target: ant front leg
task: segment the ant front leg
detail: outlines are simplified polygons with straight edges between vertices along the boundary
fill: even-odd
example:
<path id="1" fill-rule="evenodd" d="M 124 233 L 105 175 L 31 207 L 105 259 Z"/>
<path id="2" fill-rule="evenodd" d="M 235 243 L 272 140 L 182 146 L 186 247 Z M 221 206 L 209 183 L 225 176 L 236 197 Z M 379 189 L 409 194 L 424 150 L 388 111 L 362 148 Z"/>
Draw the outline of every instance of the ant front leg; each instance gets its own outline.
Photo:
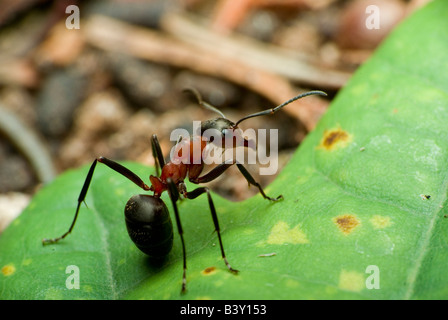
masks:
<path id="1" fill-rule="evenodd" d="M 190 182 L 197 184 L 210 182 L 217 178 L 227 170 L 231 166 L 235 164 L 237 165 L 237 167 L 249 184 L 251 184 L 257 187 L 264 198 L 273 201 L 277 201 L 283 199 L 282 195 L 277 196 L 279 197 L 274 198 L 267 196 L 261 186 L 252 176 L 242 164 L 235 162 L 231 159 L 230 159 L 220 164 L 214 168 L 209 172 L 203 176 L 190 179 Z"/>
<path id="2" fill-rule="evenodd" d="M 234 273 L 238 273 L 238 270 L 232 268 L 228 261 L 227 260 L 224 250 L 221 237 L 219 224 L 217 215 L 215 207 L 213 202 L 211 196 L 209 189 L 205 187 L 201 187 L 185 194 L 185 197 L 189 199 L 194 199 L 203 194 L 203 193 L 207 193 L 207 196 L 210 209 L 213 221 L 215 228 L 215 230 L 217 233 L 220 246 L 222 257 L 227 267 L 230 271 Z"/>
<path id="3" fill-rule="evenodd" d="M 61 236 L 56 238 L 50 239 L 42 239 L 43 244 L 49 244 L 57 242 L 65 238 L 73 229 L 77 219 L 79 212 L 81 203 L 85 201 L 86 194 L 90 185 L 97 162 L 100 162 L 106 165 L 113 170 L 121 174 L 133 182 L 138 186 L 144 190 L 148 191 L 150 189 L 136 174 L 125 167 L 114 161 L 108 159 L 104 157 L 99 157 L 93 161 L 88 173 L 85 181 L 78 198 L 78 203 L 73 221 L 68 231 Z"/>
<path id="4" fill-rule="evenodd" d="M 243 165 L 242 165 L 238 163 L 236 164 L 239 170 L 243 175 L 248 182 L 248 183 L 253 185 L 257 187 L 264 198 L 273 201 L 277 201 L 283 199 L 283 197 L 284 196 L 280 195 L 275 198 L 272 198 L 266 195 L 263 190 L 260 184 L 257 182 L 255 180 L 252 176 Z"/>

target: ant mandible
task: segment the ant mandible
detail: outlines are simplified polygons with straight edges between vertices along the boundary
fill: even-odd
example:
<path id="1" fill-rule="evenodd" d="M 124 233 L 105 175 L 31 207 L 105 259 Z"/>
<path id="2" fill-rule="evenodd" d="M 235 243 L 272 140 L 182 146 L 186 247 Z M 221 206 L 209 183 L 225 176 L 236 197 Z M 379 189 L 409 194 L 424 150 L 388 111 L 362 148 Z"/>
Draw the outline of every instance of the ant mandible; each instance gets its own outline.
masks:
<path id="1" fill-rule="evenodd" d="M 232 159 L 219 164 L 207 173 L 201 176 L 204 166 L 202 153 L 211 141 L 203 137 L 193 136 L 189 139 L 183 139 L 178 143 L 182 148 L 169 162 L 165 162 L 157 136 L 154 134 L 151 138 L 152 153 L 154 157 L 157 176 L 150 175 L 151 188 L 144 181 L 129 169 L 112 160 L 100 156 L 94 160 L 90 168 L 80 193 L 74 218 L 68 231 L 58 238 L 42 240 L 43 244 L 52 244 L 64 239 L 73 229 L 77 219 L 81 204 L 84 201 L 94 173 L 95 168 L 98 162 L 102 163 L 127 178 L 145 191 L 152 191 L 154 195 L 135 195 L 129 199 L 125 207 L 125 220 L 128 233 L 131 239 L 140 250 L 149 256 L 155 258 L 163 258 L 169 253 L 173 245 L 173 228 L 168 209 L 160 197 L 164 190 L 168 192 L 174 211 L 176 223 L 182 246 L 183 260 L 182 293 L 186 292 L 186 253 L 182 227 L 177 206 L 177 202 L 181 196 L 188 199 L 194 199 L 201 195 L 206 193 L 215 229 L 219 243 L 222 257 L 229 271 L 236 274 L 239 270 L 233 269 L 227 260 L 222 243 L 218 219 L 209 188 L 205 187 L 198 187 L 192 191 L 188 191 L 184 182 L 187 176 L 190 182 L 197 184 L 209 182 L 217 178 L 231 166 L 235 164 L 249 184 L 257 187 L 263 198 L 273 201 L 277 201 L 283 198 L 281 194 L 276 198 L 272 198 L 266 195 L 260 185 L 242 165 Z M 208 129 L 217 130 L 224 141 L 228 135 L 236 133 L 241 122 L 254 117 L 273 114 L 285 106 L 297 100 L 310 95 L 327 95 L 323 91 L 311 91 L 300 94 L 274 108 L 248 115 L 239 120 L 235 123 L 229 120 L 217 109 L 203 100 L 196 89 L 185 89 L 194 94 L 199 104 L 205 108 L 218 113 L 221 117 L 201 123 L 201 135 Z M 194 141 L 199 141 L 200 153 L 199 159 L 194 158 Z M 241 146 L 249 147 L 249 141 L 242 137 Z M 190 150 L 189 155 L 182 154 L 183 150 Z M 233 148 L 237 147 L 234 143 Z"/>

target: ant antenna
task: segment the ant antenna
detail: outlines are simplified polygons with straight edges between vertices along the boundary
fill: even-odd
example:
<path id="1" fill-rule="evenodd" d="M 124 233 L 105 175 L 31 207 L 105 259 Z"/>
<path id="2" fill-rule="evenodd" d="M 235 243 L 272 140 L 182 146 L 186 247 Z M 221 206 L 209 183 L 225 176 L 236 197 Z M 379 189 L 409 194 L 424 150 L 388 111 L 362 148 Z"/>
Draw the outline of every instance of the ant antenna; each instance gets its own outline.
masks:
<path id="1" fill-rule="evenodd" d="M 224 114 L 219 110 L 217 108 L 202 100 L 202 98 L 199 92 L 194 88 L 187 88 L 183 90 L 185 92 L 189 92 L 193 93 L 196 98 L 198 103 L 203 107 L 214 112 L 218 113 L 222 118 L 226 118 Z"/>
<path id="2" fill-rule="evenodd" d="M 283 107 L 297 100 L 310 95 L 316 95 L 327 96 L 326 92 L 316 90 L 315 91 L 311 91 L 304 93 L 298 95 L 285 102 L 274 108 L 259 112 L 246 116 L 241 119 L 237 121 L 233 128 L 237 127 L 239 123 L 250 118 L 266 115 L 271 114 L 273 114 Z"/>

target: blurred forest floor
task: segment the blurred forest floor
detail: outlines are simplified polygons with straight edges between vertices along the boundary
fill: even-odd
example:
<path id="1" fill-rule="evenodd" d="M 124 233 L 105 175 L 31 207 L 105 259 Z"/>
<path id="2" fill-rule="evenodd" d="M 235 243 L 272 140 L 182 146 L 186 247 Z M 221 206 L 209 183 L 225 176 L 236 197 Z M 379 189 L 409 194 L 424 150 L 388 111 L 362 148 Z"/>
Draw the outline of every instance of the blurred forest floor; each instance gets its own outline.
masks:
<path id="1" fill-rule="evenodd" d="M 200 91 L 204 100 L 219 108 L 230 119 L 235 121 L 248 114 L 276 106 L 301 92 L 316 89 L 326 91 L 329 97 L 311 96 L 289 105 L 273 116 L 258 117 L 245 122 L 242 129 L 279 129 L 279 163 L 282 168 L 325 111 L 334 96 L 397 23 L 430 0 L 232 0 L 134 0 L 84 1 L 0 0 L 0 232 L 27 204 L 32 196 L 40 187 L 65 170 L 90 163 L 100 155 L 116 160 L 130 160 L 152 165 L 153 161 L 150 145 L 151 134 L 157 134 L 166 157 L 171 149 L 170 132 L 177 127 L 190 128 L 193 120 L 207 120 L 217 115 L 198 106 L 195 100 L 181 91 L 188 86 Z M 244 177 L 232 167 L 225 175 L 208 185 L 216 192 L 234 201 L 240 201 L 258 193 L 256 188 L 248 188 Z M 379 8 L 380 29 L 370 29 L 365 26 L 369 15 L 365 8 L 372 4 Z M 263 186 L 267 186 L 276 176 L 260 176 L 255 165 L 247 168 Z M 79 9 L 79 26 L 76 21 L 71 5 Z"/>

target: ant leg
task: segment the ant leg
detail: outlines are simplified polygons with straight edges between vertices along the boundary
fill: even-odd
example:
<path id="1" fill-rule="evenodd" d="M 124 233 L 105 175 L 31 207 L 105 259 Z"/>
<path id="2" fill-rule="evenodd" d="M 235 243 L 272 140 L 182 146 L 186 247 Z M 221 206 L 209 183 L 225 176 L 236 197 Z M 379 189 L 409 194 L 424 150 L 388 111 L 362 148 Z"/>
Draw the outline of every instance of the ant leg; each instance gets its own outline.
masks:
<path id="1" fill-rule="evenodd" d="M 206 174 L 202 176 L 198 177 L 189 177 L 189 181 L 196 184 L 206 183 L 212 181 L 217 178 L 222 174 L 230 167 L 236 163 L 231 159 L 229 159 L 215 167 L 212 170 Z"/>
<path id="2" fill-rule="evenodd" d="M 90 168 L 83 186 L 78 199 L 78 203 L 73 221 L 68 231 L 61 236 L 57 238 L 49 239 L 42 239 L 43 244 L 49 244 L 54 243 L 66 237 L 73 229 L 79 213 L 81 203 L 85 201 L 85 197 L 91 182 L 92 178 L 97 162 L 103 163 L 113 170 L 121 174 L 133 182 L 142 189 L 146 191 L 150 189 L 137 175 L 128 169 L 114 161 L 108 159 L 103 157 L 100 157 L 94 160 Z"/>
<path id="3" fill-rule="evenodd" d="M 165 162 L 161 148 L 156 134 L 155 134 L 151 136 L 152 153 L 155 161 L 155 165 L 157 176 L 160 176 L 160 168 L 161 170 L 165 166 Z"/>
<path id="4" fill-rule="evenodd" d="M 242 164 L 236 163 L 238 164 L 236 164 L 239 170 L 243 175 L 248 182 L 248 183 L 253 185 L 257 187 L 264 198 L 273 201 L 277 201 L 283 199 L 283 198 L 282 194 L 275 198 L 272 198 L 266 195 L 263 190 L 260 184 L 257 182 L 255 180 L 252 176 Z"/>
<path id="5" fill-rule="evenodd" d="M 238 273 L 238 270 L 232 268 L 227 260 L 222 242 L 220 233 L 220 229 L 217 215 L 215 207 L 213 202 L 211 196 L 209 189 L 206 187 L 200 187 L 192 191 L 185 194 L 186 198 L 190 199 L 194 199 L 204 193 L 207 193 L 208 201 L 213 221 L 215 228 L 215 230 L 217 233 L 220 246 L 222 257 L 228 269 L 235 274 Z"/>
<path id="6" fill-rule="evenodd" d="M 168 185 L 168 189 L 167 190 L 169 194 L 174 210 L 176 222 L 181 241 L 183 253 L 183 269 L 182 286 L 181 293 L 185 293 L 186 289 L 186 268 L 187 270 L 186 261 L 186 252 L 184 240 L 183 235 L 183 231 L 178 210 L 177 204 L 176 203 L 178 199 L 179 201 L 179 193 L 174 182 L 170 179 L 172 178 L 168 178 L 167 181 Z"/>
<path id="7" fill-rule="evenodd" d="M 227 170 L 231 165 L 236 164 L 239 170 L 243 175 L 248 182 L 248 183 L 253 185 L 257 187 L 264 198 L 273 201 L 277 201 L 283 198 L 282 194 L 276 198 L 272 198 L 266 195 L 260 184 L 256 181 L 243 165 L 230 159 L 220 164 L 214 168 L 209 172 L 203 176 L 191 179 L 190 178 L 190 182 L 197 184 L 202 183 L 206 183 L 211 181 L 217 178 Z"/>

